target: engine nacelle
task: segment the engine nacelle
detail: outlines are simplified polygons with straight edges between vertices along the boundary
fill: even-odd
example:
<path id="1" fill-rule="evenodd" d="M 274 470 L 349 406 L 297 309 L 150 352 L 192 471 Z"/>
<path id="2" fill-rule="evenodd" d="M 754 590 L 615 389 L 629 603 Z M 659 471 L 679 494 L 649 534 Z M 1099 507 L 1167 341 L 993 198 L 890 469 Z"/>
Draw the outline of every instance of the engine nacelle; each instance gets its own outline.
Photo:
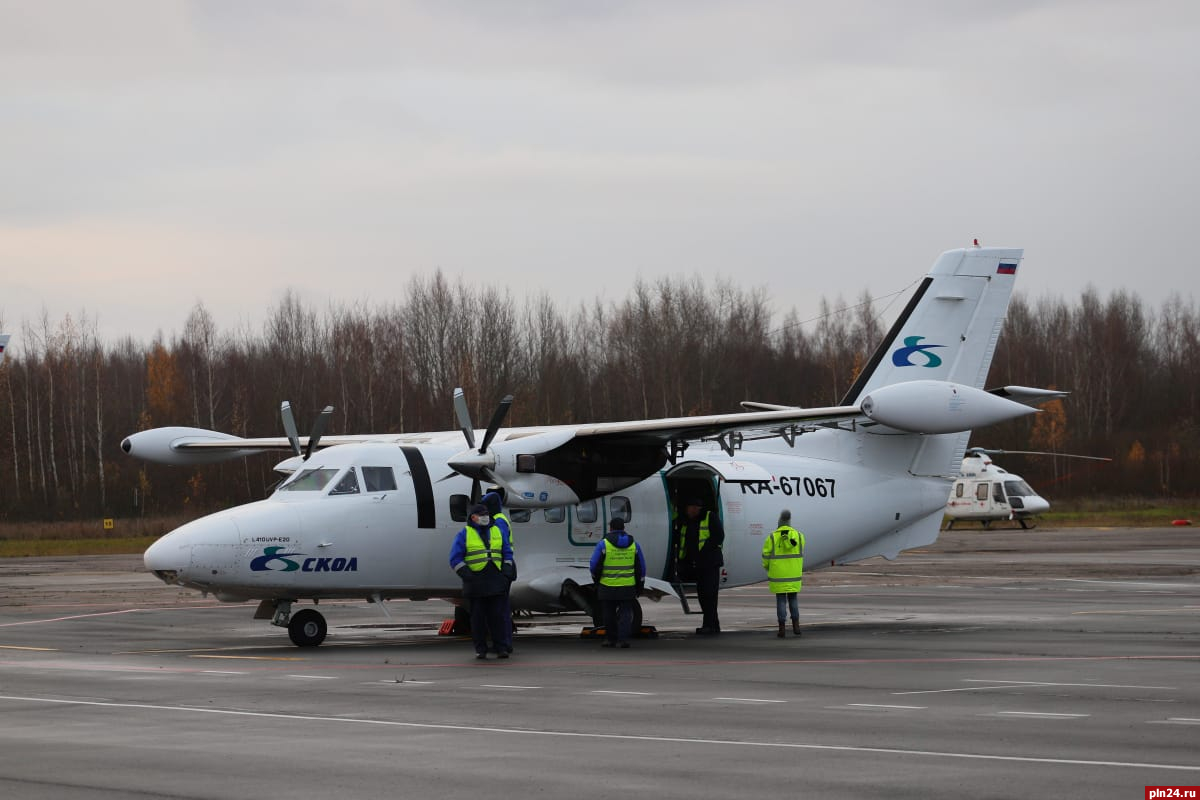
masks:
<path id="1" fill-rule="evenodd" d="M 971 387 L 943 381 L 919 380 L 880 387 L 863 398 L 861 405 L 864 414 L 874 421 L 892 428 L 915 433 L 936 434 L 961 432 L 1002 422 L 1037 412 L 1035 408 Z"/>
<path id="2" fill-rule="evenodd" d="M 242 441 L 241 437 L 205 429 L 186 427 L 162 427 L 139 432 L 124 439 L 121 444 L 121 449 L 128 454 L 144 460 L 165 464 L 182 466 L 214 463 L 255 453 L 255 450 L 226 449 L 212 450 L 183 450 L 178 447 L 183 444 L 210 441 Z"/>

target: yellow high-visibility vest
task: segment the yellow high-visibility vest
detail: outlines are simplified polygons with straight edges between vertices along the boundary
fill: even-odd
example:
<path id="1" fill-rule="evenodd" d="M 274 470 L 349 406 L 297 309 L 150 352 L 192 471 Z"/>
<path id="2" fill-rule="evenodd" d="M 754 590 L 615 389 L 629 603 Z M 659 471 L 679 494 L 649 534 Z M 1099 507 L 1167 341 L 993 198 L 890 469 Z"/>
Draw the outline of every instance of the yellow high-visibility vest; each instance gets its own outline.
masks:
<path id="1" fill-rule="evenodd" d="M 603 543 L 605 552 L 600 581 L 601 585 L 612 587 L 636 586 L 636 543 L 631 540 L 628 546 L 620 547 L 613 544 L 606 538 Z"/>
<path id="2" fill-rule="evenodd" d="M 468 525 L 466 529 L 465 546 L 466 552 L 464 563 L 474 572 L 482 571 L 489 562 L 494 564 L 497 569 L 501 569 L 503 537 L 501 530 L 496 524 L 489 527 L 489 543 L 485 545 L 481 536 L 475 527 Z"/>
<path id="3" fill-rule="evenodd" d="M 764 542 L 762 553 L 762 564 L 768 575 L 769 585 L 773 593 L 787 593 L 800 591 L 802 583 L 803 562 L 805 542 L 804 535 L 796 529 L 786 525 L 778 528 Z M 797 543 L 791 544 L 793 537 Z"/>

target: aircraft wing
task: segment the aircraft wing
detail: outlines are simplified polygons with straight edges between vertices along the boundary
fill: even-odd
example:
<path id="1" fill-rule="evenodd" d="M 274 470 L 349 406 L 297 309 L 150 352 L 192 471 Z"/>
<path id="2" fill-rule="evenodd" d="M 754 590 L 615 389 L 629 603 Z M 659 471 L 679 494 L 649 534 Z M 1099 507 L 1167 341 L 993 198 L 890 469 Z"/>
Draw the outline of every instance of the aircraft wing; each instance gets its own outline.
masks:
<path id="1" fill-rule="evenodd" d="M 728 433 L 740 433 L 749 438 L 757 438 L 780 435 L 783 431 L 814 430 L 824 427 L 833 427 L 852 422 L 866 423 L 870 421 L 859 406 L 837 406 L 820 408 L 777 407 L 770 410 L 700 416 L 587 424 L 578 426 L 573 430 L 576 439 L 600 439 L 613 443 L 665 443 L 675 440 L 695 440 L 716 438 Z"/>

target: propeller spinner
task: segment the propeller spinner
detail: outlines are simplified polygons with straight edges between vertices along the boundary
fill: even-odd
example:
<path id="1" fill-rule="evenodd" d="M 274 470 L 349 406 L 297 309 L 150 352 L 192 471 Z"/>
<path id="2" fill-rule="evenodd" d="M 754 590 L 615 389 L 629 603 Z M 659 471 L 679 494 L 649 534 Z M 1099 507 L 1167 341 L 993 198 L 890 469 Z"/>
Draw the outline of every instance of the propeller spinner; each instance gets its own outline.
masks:
<path id="1" fill-rule="evenodd" d="M 504 483 L 495 473 L 496 461 L 495 454 L 487 451 L 508 412 L 514 399 L 510 393 L 501 400 L 490 421 L 480 445 L 477 451 L 474 431 L 463 389 L 455 388 L 453 398 L 454 409 L 469 449 L 450 458 L 447 463 L 456 472 L 472 479 L 471 503 L 479 502 L 481 495 L 481 480 L 486 480 L 504 487 Z"/>

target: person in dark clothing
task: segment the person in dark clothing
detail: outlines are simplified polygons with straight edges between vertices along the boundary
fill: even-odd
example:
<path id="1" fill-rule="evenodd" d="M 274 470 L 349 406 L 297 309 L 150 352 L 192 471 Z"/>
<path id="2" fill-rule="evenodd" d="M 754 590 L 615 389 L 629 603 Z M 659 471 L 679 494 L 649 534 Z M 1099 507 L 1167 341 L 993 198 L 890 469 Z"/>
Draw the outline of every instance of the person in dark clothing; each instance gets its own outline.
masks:
<path id="1" fill-rule="evenodd" d="M 646 566 L 641 546 L 624 529 L 624 520 L 617 518 L 610 521 L 610 530 L 594 549 L 590 562 L 590 570 L 597 589 L 597 595 L 601 605 L 606 637 L 602 646 L 628 648 L 630 644 L 633 608 L 644 585 Z"/>
<path id="2" fill-rule="evenodd" d="M 500 527 L 508 537 L 510 548 L 513 548 L 513 559 L 512 568 L 509 573 L 510 585 L 517 577 L 511 525 L 509 518 L 503 512 L 504 489 L 497 487 L 492 487 L 483 497 L 481 501 L 487 508 L 494 524 Z M 513 636 L 515 625 L 512 618 L 510 594 L 506 589 L 503 599 L 504 608 L 501 613 L 508 622 L 507 629 L 506 650 L 510 655 L 513 651 Z"/>
<path id="3" fill-rule="evenodd" d="M 724 565 L 722 550 L 725 536 L 722 521 L 714 511 L 706 510 L 702 501 L 694 497 L 684 501 L 684 515 L 676 522 L 677 566 L 679 577 L 683 580 L 691 579 L 695 582 L 698 598 L 703 615 L 701 627 L 696 629 L 696 633 L 704 635 L 719 635 L 718 598 L 721 570 Z"/>
<path id="4" fill-rule="evenodd" d="M 505 598 L 512 580 L 509 576 L 515 568 L 507 529 L 494 524 L 486 505 L 477 504 L 469 510 L 468 524 L 456 535 L 449 557 L 450 566 L 462 579 L 464 598 L 470 603 L 471 631 L 477 659 L 486 659 L 488 651 L 488 638 L 490 633 L 492 646 L 499 658 L 509 658 L 509 639 L 511 620 L 504 620 Z"/>

